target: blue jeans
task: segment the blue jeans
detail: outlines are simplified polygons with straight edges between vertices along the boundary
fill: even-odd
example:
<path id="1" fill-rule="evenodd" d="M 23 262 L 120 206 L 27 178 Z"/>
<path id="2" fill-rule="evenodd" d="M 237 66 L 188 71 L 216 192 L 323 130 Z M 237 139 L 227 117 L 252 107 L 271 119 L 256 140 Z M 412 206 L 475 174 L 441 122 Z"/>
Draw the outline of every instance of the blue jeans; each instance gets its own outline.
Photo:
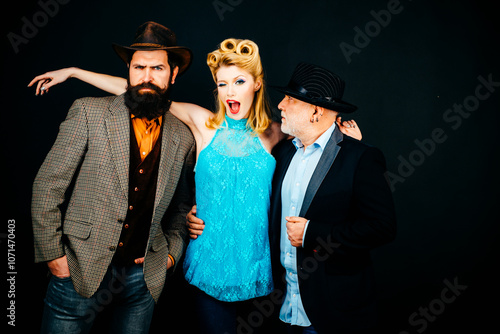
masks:
<path id="1" fill-rule="evenodd" d="M 89 332 L 97 314 L 105 308 L 112 307 L 110 330 L 113 333 L 148 333 L 154 308 L 154 301 L 148 289 L 144 280 L 142 265 L 133 265 L 124 267 L 111 265 L 108 270 L 96 293 L 90 298 L 83 297 L 76 292 L 70 277 L 66 278 L 51 277 L 47 291 L 41 329 L 41 333 L 49 333 L 80 334 Z"/>

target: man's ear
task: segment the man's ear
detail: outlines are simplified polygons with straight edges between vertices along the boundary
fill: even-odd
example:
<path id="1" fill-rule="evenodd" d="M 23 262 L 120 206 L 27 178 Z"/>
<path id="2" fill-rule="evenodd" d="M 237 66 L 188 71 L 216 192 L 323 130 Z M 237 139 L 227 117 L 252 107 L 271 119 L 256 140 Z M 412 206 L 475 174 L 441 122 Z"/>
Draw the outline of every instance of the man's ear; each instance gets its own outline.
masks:
<path id="1" fill-rule="evenodd" d="M 179 71 L 179 67 L 177 66 L 176 66 L 173 71 L 172 74 L 171 79 L 171 83 L 169 84 L 174 84 L 175 82 L 176 76 L 177 76 Z"/>
<path id="2" fill-rule="evenodd" d="M 325 110 L 325 108 L 318 106 L 314 106 L 314 111 L 313 115 L 317 115 L 318 114 L 319 116 L 323 116 L 323 114 Z"/>

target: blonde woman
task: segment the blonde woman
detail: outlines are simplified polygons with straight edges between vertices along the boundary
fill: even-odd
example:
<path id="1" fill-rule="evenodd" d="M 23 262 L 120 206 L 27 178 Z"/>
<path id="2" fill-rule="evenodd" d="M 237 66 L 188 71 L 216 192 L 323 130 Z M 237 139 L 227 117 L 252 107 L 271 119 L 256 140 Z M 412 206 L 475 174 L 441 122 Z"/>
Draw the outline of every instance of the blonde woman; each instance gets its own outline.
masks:
<path id="1" fill-rule="evenodd" d="M 218 49 L 208 54 L 207 62 L 217 87 L 217 100 L 215 113 L 194 104 L 171 102 L 170 111 L 190 128 L 197 143 L 196 188 L 197 216 L 205 222 L 203 233 L 193 237 L 188 246 L 184 263 L 185 279 L 196 288 L 197 311 L 204 333 L 237 333 L 237 317 L 246 318 L 245 314 L 252 310 L 252 299 L 268 295 L 273 290 L 268 233 L 268 217 L 270 202 L 271 184 L 276 162 L 270 151 L 284 136 L 280 130 L 280 125 L 272 122 L 265 89 L 264 74 L 257 44 L 249 40 L 225 39 Z M 123 94 L 127 80 L 73 68 L 46 73 L 33 79 L 30 86 L 38 82 L 36 94 L 48 92 L 49 88 L 71 77 L 75 77 L 113 94 Z M 344 133 L 360 138 L 361 134 L 353 121 L 338 124 Z"/>

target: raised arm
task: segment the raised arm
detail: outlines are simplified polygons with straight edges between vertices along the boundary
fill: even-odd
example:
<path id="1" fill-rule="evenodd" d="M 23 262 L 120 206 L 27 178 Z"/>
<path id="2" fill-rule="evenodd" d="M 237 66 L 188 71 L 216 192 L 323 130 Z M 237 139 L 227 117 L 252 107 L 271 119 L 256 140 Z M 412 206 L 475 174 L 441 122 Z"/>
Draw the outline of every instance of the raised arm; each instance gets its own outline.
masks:
<path id="1" fill-rule="evenodd" d="M 28 87 L 30 87 L 36 83 L 37 83 L 36 91 L 36 95 L 47 93 L 49 88 L 65 81 L 69 78 L 76 78 L 82 81 L 90 84 L 100 89 L 115 95 L 119 95 L 125 92 L 127 83 L 126 79 L 89 71 L 73 67 L 53 71 L 47 72 L 41 75 L 37 76 L 29 83 Z"/>

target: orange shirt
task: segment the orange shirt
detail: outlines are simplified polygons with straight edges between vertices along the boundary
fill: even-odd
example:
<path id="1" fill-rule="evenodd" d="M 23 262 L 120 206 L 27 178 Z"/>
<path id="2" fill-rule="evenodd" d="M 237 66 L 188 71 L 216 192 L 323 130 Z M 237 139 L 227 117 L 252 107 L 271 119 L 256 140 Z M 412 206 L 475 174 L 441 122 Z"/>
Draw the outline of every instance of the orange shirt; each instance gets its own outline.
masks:
<path id="1" fill-rule="evenodd" d="M 151 152 L 159 136 L 161 131 L 162 121 L 162 116 L 149 121 L 145 118 L 138 118 L 131 114 L 133 128 L 140 151 L 141 155 L 141 160 L 144 160 L 147 155 Z M 168 256 L 171 260 L 174 266 L 175 260 L 172 255 L 168 254 Z"/>
<path id="2" fill-rule="evenodd" d="M 141 155 L 141 160 L 144 160 L 147 155 L 151 152 L 160 134 L 161 130 L 162 120 L 162 116 L 149 121 L 145 118 L 139 118 L 131 115 L 132 120 L 132 124 Z"/>

